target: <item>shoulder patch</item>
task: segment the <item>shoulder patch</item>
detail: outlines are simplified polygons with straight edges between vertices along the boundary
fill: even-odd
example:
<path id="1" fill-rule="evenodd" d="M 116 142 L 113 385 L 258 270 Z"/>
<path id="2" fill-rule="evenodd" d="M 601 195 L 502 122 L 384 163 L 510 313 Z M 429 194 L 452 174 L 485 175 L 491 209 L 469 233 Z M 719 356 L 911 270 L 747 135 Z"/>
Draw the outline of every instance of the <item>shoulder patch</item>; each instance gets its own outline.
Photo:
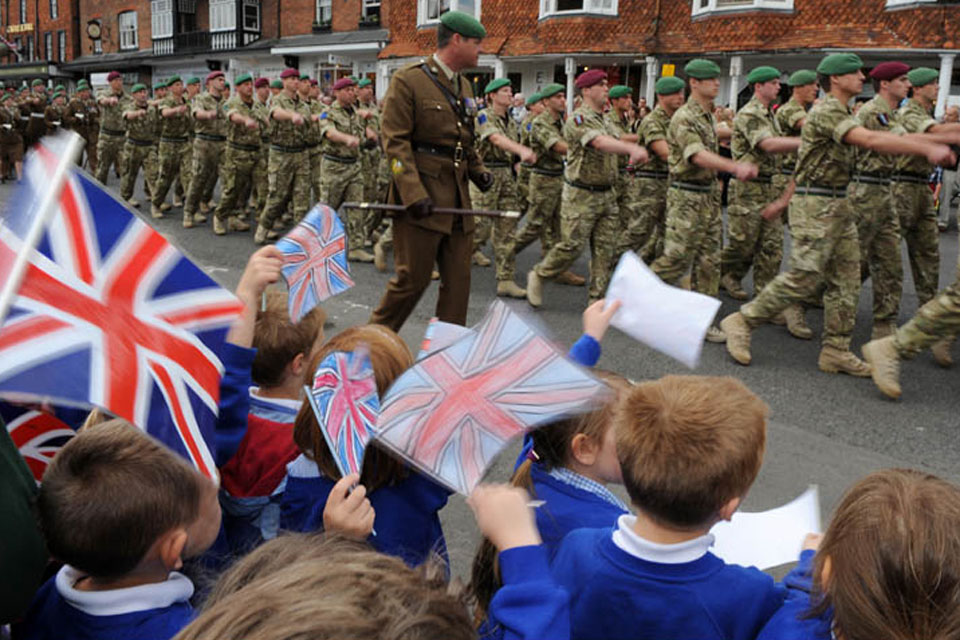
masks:
<path id="1" fill-rule="evenodd" d="M 529 131 L 533 130 L 532 129 L 532 122 L 528 122 L 526 126 L 526 130 Z"/>
<path id="2" fill-rule="evenodd" d="M 394 176 L 398 176 L 402 174 L 404 170 L 403 164 L 398 158 L 394 158 L 391 162 L 391 171 Z"/>
<path id="3" fill-rule="evenodd" d="M 878 120 L 883 126 L 888 126 L 889 124 L 889 120 L 888 116 L 884 113 L 880 113 L 876 115 Z"/>
<path id="4" fill-rule="evenodd" d="M 481 125 L 486 124 L 487 120 L 488 120 L 487 117 L 486 113 L 480 113 L 478 117 L 478 123 Z"/>
<path id="5" fill-rule="evenodd" d="M 329 115 L 327 111 L 323 111 L 319 116 L 321 120 L 326 119 L 327 119 Z"/>
<path id="6" fill-rule="evenodd" d="M 574 116 L 574 120 L 575 124 L 579 126 L 583 125 L 584 121 L 582 114 L 577 114 Z"/>

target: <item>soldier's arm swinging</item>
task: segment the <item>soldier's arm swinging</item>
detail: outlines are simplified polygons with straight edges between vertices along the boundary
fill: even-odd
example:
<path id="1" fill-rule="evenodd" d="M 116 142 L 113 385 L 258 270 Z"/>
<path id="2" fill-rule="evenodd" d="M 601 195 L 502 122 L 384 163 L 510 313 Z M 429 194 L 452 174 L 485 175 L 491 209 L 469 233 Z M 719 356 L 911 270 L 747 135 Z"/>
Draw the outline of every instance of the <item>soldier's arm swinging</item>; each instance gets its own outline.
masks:
<path id="1" fill-rule="evenodd" d="M 790 137 L 772 136 L 764 139 L 759 142 L 757 146 L 764 152 L 769 154 L 790 153 L 798 150 L 801 143 L 801 139 L 797 137 Z"/>
<path id="2" fill-rule="evenodd" d="M 669 153 L 669 146 L 666 140 L 660 139 L 652 142 L 647 146 L 651 150 L 663 161 L 668 161 Z"/>
<path id="3" fill-rule="evenodd" d="M 738 162 L 723 157 L 706 149 L 696 152 L 690 159 L 691 162 L 700 167 L 717 171 L 723 171 L 731 174 L 738 180 L 744 181 L 752 179 L 758 175 L 758 169 L 755 164 Z"/>
<path id="4" fill-rule="evenodd" d="M 284 109 L 276 108 L 270 111 L 270 117 L 278 121 L 291 121 L 297 125 L 303 124 L 303 118 L 300 114 Z"/>
<path id="5" fill-rule="evenodd" d="M 609 135 L 599 135 L 590 140 L 589 145 L 602 152 L 629 156 L 631 164 L 641 164 L 646 163 L 649 159 L 646 149 L 636 144 L 619 140 Z"/>
<path id="6" fill-rule="evenodd" d="M 861 126 L 856 126 L 849 130 L 843 137 L 844 143 L 865 148 L 882 153 L 905 155 L 913 155 L 925 157 L 932 164 L 941 164 L 946 165 L 955 163 L 956 159 L 948 146 L 916 139 L 912 136 L 903 136 L 881 131 L 873 131 Z"/>
<path id="7" fill-rule="evenodd" d="M 341 132 L 331 125 L 324 131 L 324 136 L 333 142 L 346 145 L 347 147 L 354 148 L 359 145 L 359 139 L 355 136 Z"/>
<path id="8" fill-rule="evenodd" d="M 521 161 L 530 164 L 535 164 L 537 159 L 536 153 L 531 149 L 499 133 L 494 133 L 489 136 L 490 142 L 503 150 L 520 157 Z"/>

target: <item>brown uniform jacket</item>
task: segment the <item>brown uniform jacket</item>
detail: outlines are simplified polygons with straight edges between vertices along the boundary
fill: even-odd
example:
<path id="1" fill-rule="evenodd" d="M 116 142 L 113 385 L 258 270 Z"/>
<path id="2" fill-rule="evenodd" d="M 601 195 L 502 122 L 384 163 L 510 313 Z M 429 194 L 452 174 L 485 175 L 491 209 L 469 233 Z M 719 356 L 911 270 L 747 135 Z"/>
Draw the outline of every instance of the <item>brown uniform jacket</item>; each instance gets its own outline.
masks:
<path id="1" fill-rule="evenodd" d="M 385 151 L 393 178 L 388 195 L 388 202 L 408 205 L 428 197 L 439 207 L 471 207 L 467 180 L 487 171 L 474 147 L 472 120 L 476 113 L 471 87 L 464 75 L 458 75 L 460 87 L 454 87 L 432 56 L 424 61 L 409 65 L 397 71 L 391 81 L 384 100 L 381 124 Z M 433 215 L 421 220 L 407 219 L 412 224 L 449 234 L 453 227 L 453 215 Z M 422 64 L 427 65 L 441 84 L 460 100 L 462 115 L 456 113 L 446 95 L 423 70 Z M 451 155 L 414 150 L 419 145 L 429 145 L 439 148 L 453 149 L 459 144 L 462 148 L 462 160 L 457 163 Z M 464 231 L 471 232 L 475 224 L 472 215 L 463 220 Z"/>

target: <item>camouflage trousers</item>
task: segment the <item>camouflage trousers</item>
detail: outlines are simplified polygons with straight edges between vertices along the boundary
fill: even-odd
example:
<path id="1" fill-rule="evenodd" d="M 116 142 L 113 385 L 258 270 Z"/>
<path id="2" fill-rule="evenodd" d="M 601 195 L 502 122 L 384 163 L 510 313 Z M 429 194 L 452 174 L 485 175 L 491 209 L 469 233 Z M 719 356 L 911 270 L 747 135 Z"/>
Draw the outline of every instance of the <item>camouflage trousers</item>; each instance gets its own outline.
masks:
<path id="1" fill-rule="evenodd" d="M 308 149 L 305 153 L 305 158 L 307 159 L 309 175 L 309 184 L 312 194 L 312 198 L 311 202 L 317 201 L 324 202 L 321 197 L 322 187 L 322 177 L 323 156 L 319 149 L 319 145 L 314 149 Z"/>
<path id="2" fill-rule="evenodd" d="M 86 160 L 88 169 L 91 175 L 97 175 L 98 169 L 98 157 L 99 131 L 88 132 L 84 135 L 85 143 Z M 81 166 L 83 162 L 78 162 Z"/>
<path id="3" fill-rule="evenodd" d="M 549 279 L 554 278 L 570 268 L 582 252 L 585 243 L 589 243 L 591 251 L 589 293 L 591 299 L 603 297 L 610 280 L 615 250 L 617 245 L 616 238 L 620 230 L 620 222 L 617 211 L 616 195 L 613 189 L 606 191 L 590 191 L 564 183 L 562 189 L 562 202 L 560 218 L 560 239 L 534 268 L 539 276 Z"/>
<path id="4" fill-rule="evenodd" d="M 933 345 L 936 341 L 960 334 L 960 260 L 958 260 L 957 271 L 953 283 L 921 307 L 910 321 L 898 329 L 895 335 L 895 341 L 899 355 L 904 358 L 911 358 Z M 926 185 L 919 185 L 927 189 Z"/>
<path id="5" fill-rule="evenodd" d="M 493 247 L 497 281 L 511 280 L 514 276 L 515 268 L 515 258 L 512 252 L 513 239 L 518 220 L 513 218 L 477 216 L 477 231 L 484 224 L 491 232 L 491 243 Z M 477 191 L 476 198 L 471 192 L 471 201 L 475 209 L 506 210 L 517 210 L 516 182 L 509 167 L 491 168 L 494 179 L 492 187 L 486 193 Z"/>
<path id="6" fill-rule="evenodd" d="M 110 168 L 115 166 L 122 176 L 124 164 L 123 156 L 125 145 L 125 137 L 107 134 L 103 134 L 99 136 L 97 153 L 98 163 L 96 174 L 96 179 L 105 185 Z"/>
<path id="7" fill-rule="evenodd" d="M 261 147 L 254 170 L 251 188 L 251 193 L 255 199 L 255 210 L 254 219 L 257 220 L 262 213 L 266 204 L 268 193 L 268 172 L 269 150 L 269 142 L 261 140 Z"/>
<path id="8" fill-rule="evenodd" d="M 870 277 L 873 287 L 873 323 L 896 323 L 899 311 L 903 278 L 900 242 L 899 222 L 891 202 L 889 185 L 881 185 L 852 182 L 848 189 L 848 198 L 856 216 L 860 250 L 860 268 L 861 282 Z"/>
<path id="9" fill-rule="evenodd" d="M 517 209 L 516 183 L 510 167 L 491 167 L 490 170 L 493 176 L 493 184 L 486 193 L 481 192 L 473 183 L 469 183 L 469 194 L 474 207 L 478 209 Z M 489 239 L 493 245 L 493 234 L 494 218 L 488 217 L 477 217 L 474 235 L 474 244 L 475 250 L 481 249 Z M 503 199 L 513 204 L 508 206 L 500 203 Z"/>
<path id="10" fill-rule="evenodd" d="M 299 221 L 308 210 L 309 200 L 309 175 L 304 157 L 306 152 L 295 152 L 291 153 L 270 148 L 268 164 L 268 194 L 265 207 L 260 215 L 259 224 L 269 230 L 273 228 L 275 222 L 286 212 L 288 204 L 292 202 L 294 217 Z"/>
<path id="11" fill-rule="evenodd" d="M 260 151 L 244 150 L 232 147 L 228 142 L 223 160 L 223 188 L 220 201 L 215 213 L 216 218 L 223 221 L 237 213 L 245 204 L 246 197 L 249 193 L 254 176 L 254 172 L 260 158 Z"/>
<path id="12" fill-rule="evenodd" d="M 350 163 L 337 162 L 324 155 L 322 163 L 321 176 L 321 187 L 319 201 L 325 204 L 338 211 L 343 202 L 363 200 L 363 185 L 360 160 Z M 364 233 L 363 229 L 364 211 L 356 209 L 345 210 L 341 215 L 348 238 L 348 246 L 351 250 L 363 248 Z"/>
<path id="13" fill-rule="evenodd" d="M 529 166 L 521 163 L 517 177 L 517 202 L 518 210 L 521 214 L 525 213 L 529 205 L 529 195 L 531 170 Z"/>
<path id="14" fill-rule="evenodd" d="M 224 150 L 225 142 L 213 141 L 198 137 L 193 141 L 192 178 L 188 189 L 184 210 L 184 215 L 196 213 L 200 202 L 208 202 L 210 198 L 218 177 L 218 169 Z"/>
<path id="15" fill-rule="evenodd" d="M 939 279 L 939 233 L 932 192 L 926 184 L 899 182 L 894 182 L 891 186 L 891 200 L 899 222 L 900 234 L 906 242 L 911 270 L 919 306 L 924 305 L 937 294 Z"/>
<path id="16" fill-rule="evenodd" d="M 701 293 L 716 297 L 719 289 L 719 277 L 722 234 L 722 217 L 714 191 L 700 192 L 671 187 L 667 194 L 667 206 L 664 253 L 651 264 L 651 268 L 665 283 L 674 284 L 692 268 L 691 278 L 692 288 Z"/>
<path id="17" fill-rule="evenodd" d="M 633 248 L 630 239 L 630 229 L 638 227 L 641 214 L 639 196 L 639 186 L 638 179 L 622 170 L 618 176 L 616 187 L 618 208 L 621 228 L 615 253 L 615 260 L 624 252 Z"/>
<path id="18" fill-rule="evenodd" d="M 804 302 L 824 283 L 826 288 L 823 298 L 824 310 L 824 326 L 823 345 L 848 350 L 856 316 L 856 309 L 860 288 L 860 250 L 854 213 L 847 198 L 836 198 L 799 194 L 792 197 L 789 208 L 790 229 L 792 241 L 789 270 L 781 273 L 750 302 L 741 307 L 741 312 L 748 323 L 754 326 L 770 321 L 791 304 Z"/>
<path id="19" fill-rule="evenodd" d="M 192 144 L 188 142 L 170 142 L 161 140 L 159 147 L 158 160 L 159 169 L 156 188 L 152 193 L 152 203 L 159 208 L 163 203 L 171 186 L 177 178 L 180 185 L 188 188 L 191 181 L 192 159 L 192 153 L 188 153 L 192 148 Z"/>
<path id="20" fill-rule="evenodd" d="M 361 164 L 363 180 L 363 201 L 370 202 L 375 202 L 377 198 L 378 182 L 378 171 L 381 153 L 379 148 L 361 152 Z"/>
<path id="21" fill-rule="evenodd" d="M 531 171 L 530 175 L 528 201 L 525 225 L 514 233 L 510 249 L 514 257 L 536 240 L 540 239 L 542 254 L 546 254 L 558 240 L 562 193 L 564 184 L 562 176 L 552 176 Z"/>
<path id="22" fill-rule="evenodd" d="M 770 183 L 732 181 L 730 188 L 730 200 L 728 208 L 728 244 L 721 254 L 721 270 L 724 275 L 730 274 L 739 282 L 745 277 L 752 264 L 754 273 L 754 295 L 758 293 L 779 273 L 783 255 L 783 224 L 781 219 L 765 220 L 761 214 L 763 209 L 780 195 Z"/>
<path id="23" fill-rule="evenodd" d="M 666 209 L 668 182 L 666 178 L 636 177 L 635 213 L 628 223 L 621 246 L 621 253 L 627 250 L 631 250 L 638 254 L 645 263 L 650 264 L 663 253 L 666 222 Z"/>
<path id="24" fill-rule="evenodd" d="M 156 188 L 157 172 L 157 154 L 156 147 L 152 145 L 138 145 L 128 141 L 124 148 L 124 162 L 122 174 L 120 194 L 122 199 L 127 200 L 132 198 L 136 180 L 141 168 L 143 168 L 144 176 L 144 190 L 149 198 Z"/>

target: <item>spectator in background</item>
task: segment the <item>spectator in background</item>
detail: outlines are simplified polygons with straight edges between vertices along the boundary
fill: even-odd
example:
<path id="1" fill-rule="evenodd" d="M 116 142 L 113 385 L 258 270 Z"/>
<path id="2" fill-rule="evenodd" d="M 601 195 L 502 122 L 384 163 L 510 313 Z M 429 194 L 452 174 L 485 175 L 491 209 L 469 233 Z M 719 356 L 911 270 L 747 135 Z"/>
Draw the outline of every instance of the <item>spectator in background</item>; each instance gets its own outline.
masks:
<path id="1" fill-rule="evenodd" d="M 958 181 L 958 166 L 943 169 L 942 182 L 939 191 L 939 198 L 938 225 L 941 232 L 946 230 L 950 220 L 951 210 L 960 196 L 960 181 Z M 960 107 L 952 105 L 946 108 L 943 118 L 943 123 L 955 123 L 960 121 Z"/>
<path id="2" fill-rule="evenodd" d="M 510 109 L 510 115 L 518 125 L 522 123 L 528 112 L 525 106 L 525 97 L 523 93 L 515 93 L 513 96 L 513 103 Z"/>

